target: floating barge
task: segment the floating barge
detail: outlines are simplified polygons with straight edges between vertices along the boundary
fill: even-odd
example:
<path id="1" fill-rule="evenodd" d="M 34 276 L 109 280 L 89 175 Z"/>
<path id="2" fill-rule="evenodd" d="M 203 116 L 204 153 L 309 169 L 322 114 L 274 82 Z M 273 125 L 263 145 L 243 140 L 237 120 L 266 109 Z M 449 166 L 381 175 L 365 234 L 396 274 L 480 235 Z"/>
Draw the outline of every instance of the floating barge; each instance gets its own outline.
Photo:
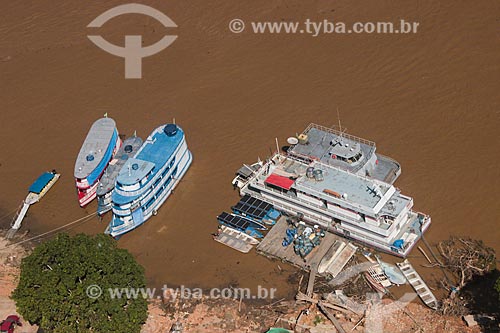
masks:
<path id="1" fill-rule="evenodd" d="M 399 164 L 390 158 L 375 153 L 375 146 L 372 142 L 330 129 L 312 124 L 296 138 L 290 138 L 291 145 L 283 156 L 279 151 L 264 163 L 256 163 L 244 169 L 245 175 L 239 170 L 237 176 L 233 181 L 233 185 L 238 187 L 242 196 L 249 196 L 267 202 L 282 212 L 294 215 L 301 213 L 304 221 L 312 225 L 318 225 L 323 229 L 377 249 L 401 257 L 406 257 L 429 226 L 432 219 L 427 215 L 413 210 L 413 198 L 405 195 L 392 184 L 401 173 Z"/>

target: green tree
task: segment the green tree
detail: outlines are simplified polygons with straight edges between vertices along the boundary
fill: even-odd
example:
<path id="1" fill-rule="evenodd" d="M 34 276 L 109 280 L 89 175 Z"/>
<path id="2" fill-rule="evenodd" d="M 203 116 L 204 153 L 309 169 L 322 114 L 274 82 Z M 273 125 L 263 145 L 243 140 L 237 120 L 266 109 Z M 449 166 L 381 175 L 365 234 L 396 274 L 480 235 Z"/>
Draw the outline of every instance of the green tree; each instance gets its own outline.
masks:
<path id="1" fill-rule="evenodd" d="M 92 237 L 82 234 L 72 237 L 62 233 L 54 239 L 36 247 L 32 254 L 22 260 L 20 282 L 12 296 L 21 315 L 32 324 L 36 324 L 47 331 L 55 333 L 103 332 L 132 333 L 139 332 L 147 317 L 147 301 L 140 292 L 138 297 L 134 298 L 120 297 L 111 297 L 110 288 L 145 288 L 144 270 L 127 250 L 117 248 L 116 243 L 111 237 L 102 234 Z M 99 295 L 99 288 L 103 291 L 100 297 L 90 297 Z"/>

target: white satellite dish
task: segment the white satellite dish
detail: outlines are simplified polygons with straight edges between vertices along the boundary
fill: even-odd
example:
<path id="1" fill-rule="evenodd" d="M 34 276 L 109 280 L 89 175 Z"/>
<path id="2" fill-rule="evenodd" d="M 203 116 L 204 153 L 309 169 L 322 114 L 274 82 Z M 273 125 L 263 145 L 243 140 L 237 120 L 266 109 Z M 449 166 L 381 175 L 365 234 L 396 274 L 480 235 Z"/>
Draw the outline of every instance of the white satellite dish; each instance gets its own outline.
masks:
<path id="1" fill-rule="evenodd" d="M 298 139 L 295 137 L 290 137 L 287 139 L 287 143 L 291 145 L 295 145 L 298 144 Z"/>

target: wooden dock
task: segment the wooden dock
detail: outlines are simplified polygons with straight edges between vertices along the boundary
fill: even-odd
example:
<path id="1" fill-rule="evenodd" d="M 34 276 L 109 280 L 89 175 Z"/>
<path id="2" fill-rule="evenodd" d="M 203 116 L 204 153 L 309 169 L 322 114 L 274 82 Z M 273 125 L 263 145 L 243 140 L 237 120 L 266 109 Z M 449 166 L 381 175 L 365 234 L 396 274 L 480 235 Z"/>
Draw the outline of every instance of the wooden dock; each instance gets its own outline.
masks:
<path id="1" fill-rule="evenodd" d="M 320 245 L 316 247 L 303 259 L 293 251 L 293 243 L 285 247 L 281 244 L 286 234 L 286 229 L 289 227 L 285 217 L 281 217 L 274 226 L 270 229 L 265 237 L 256 248 L 258 253 L 267 257 L 280 260 L 300 268 L 306 271 L 310 271 L 311 269 L 316 270 L 321 260 L 328 250 L 336 240 L 341 239 L 340 237 L 325 231 L 325 236 L 322 240 Z"/>

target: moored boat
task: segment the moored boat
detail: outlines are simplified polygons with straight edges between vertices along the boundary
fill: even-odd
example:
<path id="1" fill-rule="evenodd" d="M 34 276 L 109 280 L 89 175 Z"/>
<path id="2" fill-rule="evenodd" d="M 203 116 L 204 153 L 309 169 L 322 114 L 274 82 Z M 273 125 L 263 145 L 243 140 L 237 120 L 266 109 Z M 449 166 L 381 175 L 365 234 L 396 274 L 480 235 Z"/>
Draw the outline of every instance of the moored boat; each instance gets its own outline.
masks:
<path id="1" fill-rule="evenodd" d="M 174 124 L 167 124 L 159 127 L 154 130 L 140 148 L 133 158 L 129 158 L 120 171 L 112 195 L 112 202 L 113 218 L 106 231 L 115 238 L 140 226 L 152 216 L 156 214 L 161 205 L 165 202 L 185 174 L 192 162 L 192 155 L 188 149 L 183 129 Z"/>
<path id="2" fill-rule="evenodd" d="M 235 238 L 240 239 L 252 245 L 256 245 L 259 244 L 259 240 L 247 234 L 233 228 L 228 227 L 224 225 L 219 225 L 221 232 L 223 232 L 233 236 Z"/>
<path id="3" fill-rule="evenodd" d="M 230 227 L 243 232 L 255 238 L 262 238 L 263 234 L 258 230 L 266 230 L 265 226 L 255 221 L 239 216 L 235 214 L 230 214 L 223 211 L 217 218 L 220 224 Z"/>
<path id="4" fill-rule="evenodd" d="M 424 281 L 421 277 L 416 271 L 407 259 L 401 263 L 397 263 L 397 265 L 417 294 L 426 305 L 431 308 L 435 310 L 438 308 L 438 300 Z"/>
<path id="5" fill-rule="evenodd" d="M 284 154 L 278 151 L 261 165 L 257 162 L 255 168 L 246 166 L 238 171 L 233 183 L 239 190 L 241 196 L 250 196 L 270 204 L 279 211 L 293 215 L 302 214 L 305 222 L 311 225 L 318 225 L 326 230 L 357 242 L 400 257 L 406 257 L 432 222 L 430 216 L 413 210 L 413 198 L 403 194 L 393 183 L 400 174 L 400 166 L 396 161 L 375 153 L 375 143 L 348 135 L 342 132 L 312 124 L 303 133 L 289 141 L 293 144 Z"/>
<path id="6" fill-rule="evenodd" d="M 109 164 L 99 182 L 96 191 L 98 202 L 97 213 L 101 216 L 112 209 L 112 202 L 111 197 L 113 189 L 114 189 L 116 180 L 121 169 L 128 159 L 136 154 L 143 142 L 143 140 L 135 135 L 126 139 Z"/>
<path id="7" fill-rule="evenodd" d="M 273 205 L 258 199 L 252 197 L 248 195 L 244 195 L 236 205 L 231 207 L 233 212 L 246 218 L 268 225 L 274 225 L 278 219 L 281 215 L 281 213 L 273 208 Z"/>
<path id="8" fill-rule="evenodd" d="M 110 118 L 105 117 L 95 121 L 87 135 L 78 155 L 75 165 L 74 172 L 78 194 L 79 203 L 82 208 L 90 203 L 96 196 L 96 190 L 100 179 L 112 158 L 121 145 L 121 141 L 119 137 L 118 131 L 114 120 Z"/>
<path id="9" fill-rule="evenodd" d="M 14 221 L 12 224 L 11 228 L 15 230 L 19 229 L 24 218 L 28 210 L 30 205 L 38 202 L 58 180 L 61 175 L 54 170 L 51 172 L 45 172 L 36 179 L 32 185 L 28 188 L 28 194 L 23 202 L 23 204 Z"/>
<path id="10" fill-rule="evenodd" d="M 394 284 L 398 285 L 402 285 L 406 283 L 406 279 L 405 277 L 396 266 L 384 262 L 377 258 L 377 260 L 382 270 L 389 280 L 391 282 Z"/>

